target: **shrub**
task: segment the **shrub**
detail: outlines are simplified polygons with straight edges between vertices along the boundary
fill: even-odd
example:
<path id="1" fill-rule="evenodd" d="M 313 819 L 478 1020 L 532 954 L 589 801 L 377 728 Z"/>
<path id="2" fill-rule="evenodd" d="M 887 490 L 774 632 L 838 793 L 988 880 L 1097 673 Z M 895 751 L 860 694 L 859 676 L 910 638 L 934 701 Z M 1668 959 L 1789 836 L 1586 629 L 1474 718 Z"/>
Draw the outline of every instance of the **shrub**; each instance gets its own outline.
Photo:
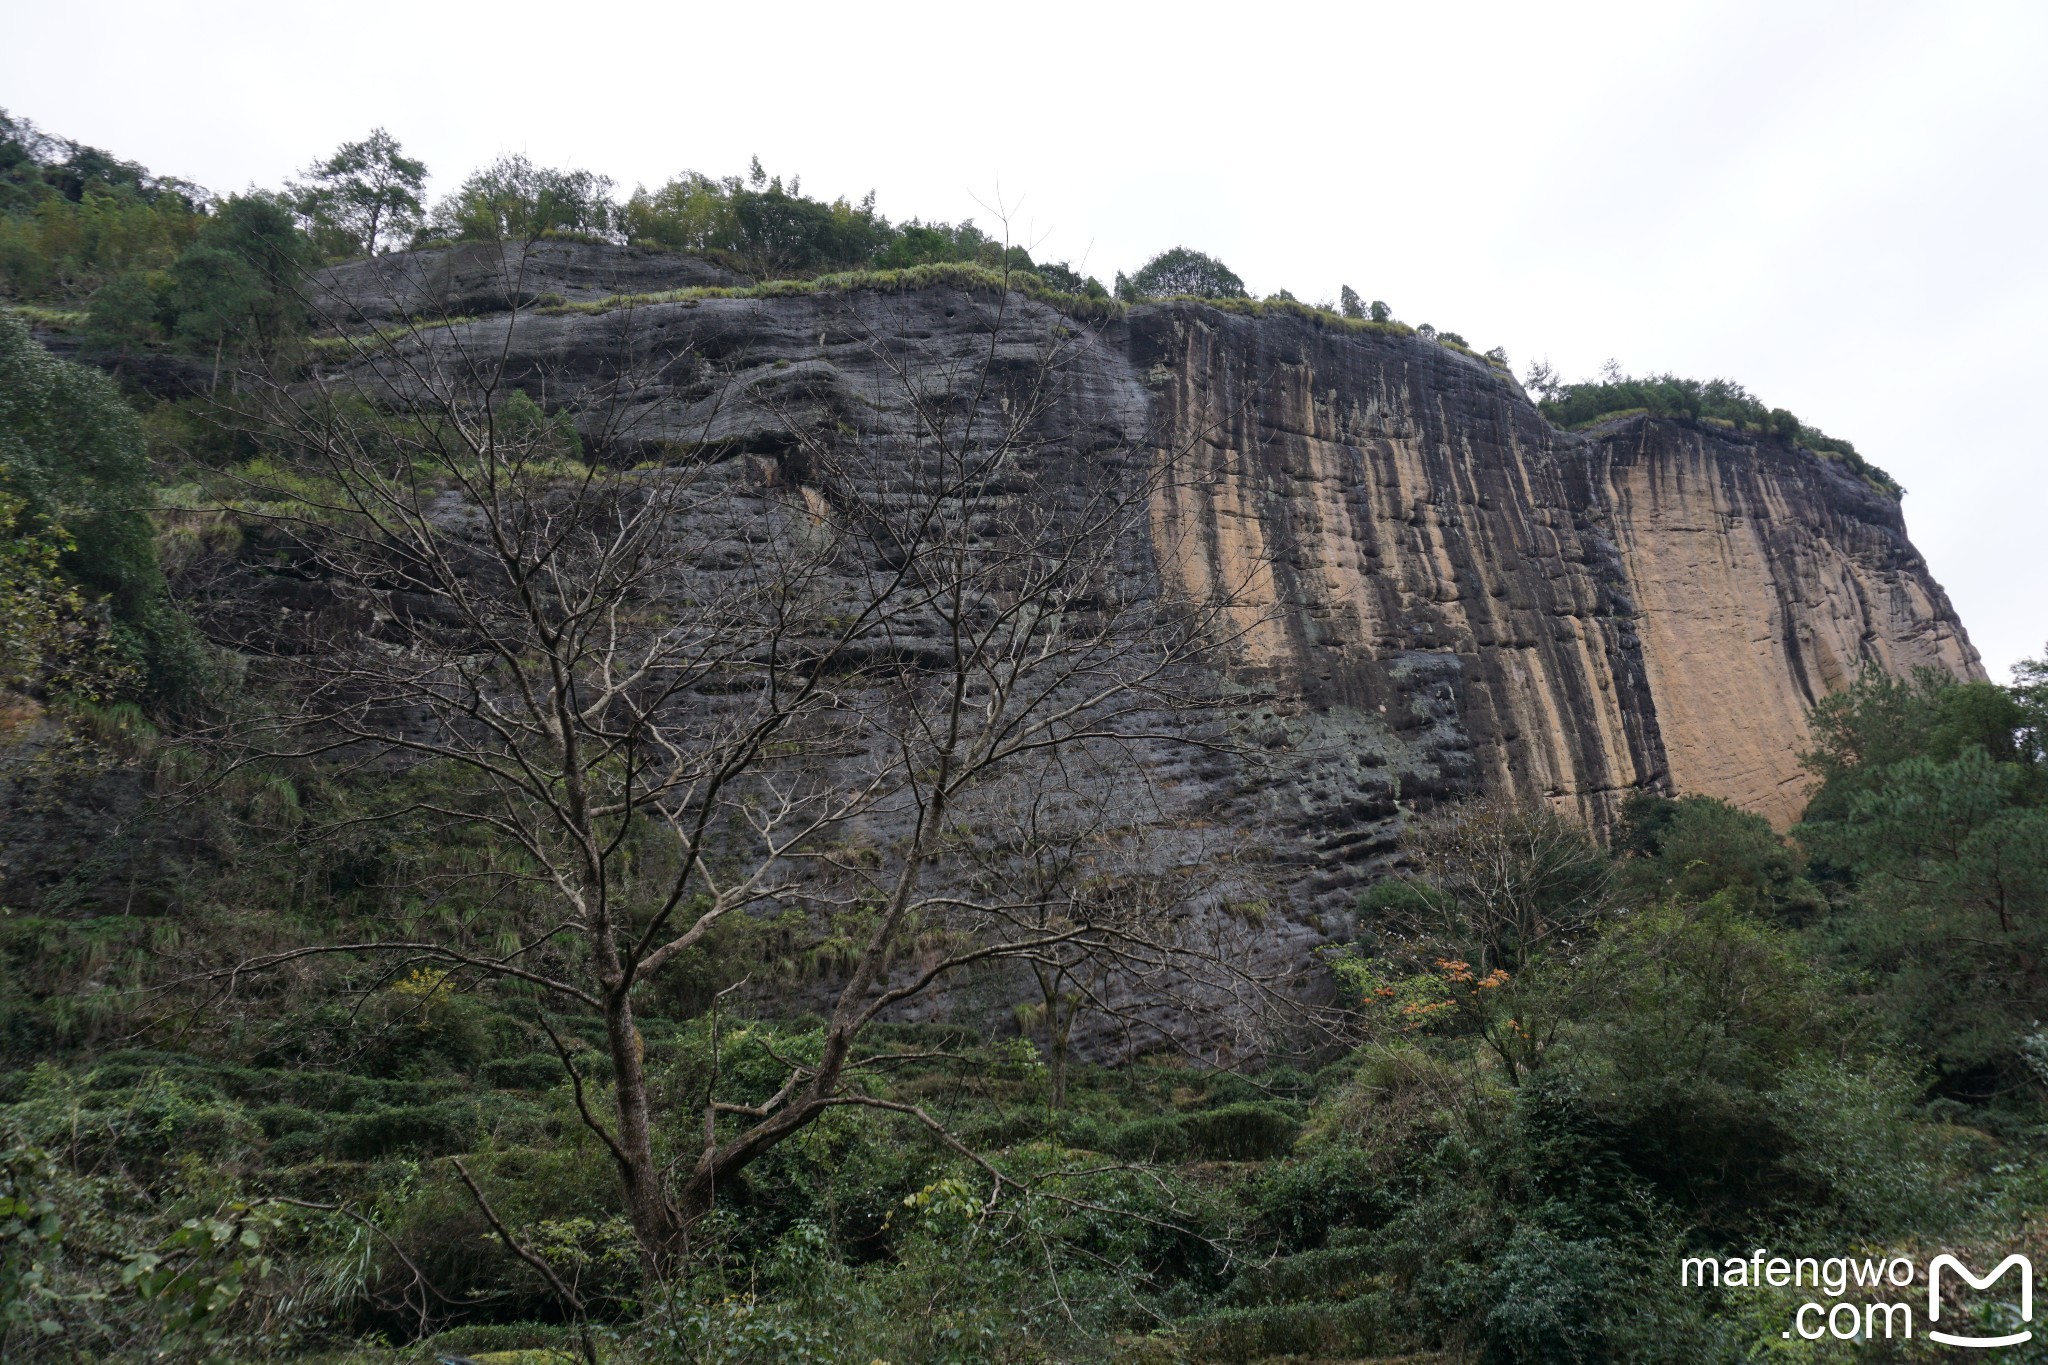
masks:
<path id="1" fill-rule="evenodd" d="M 1378 1221 L 1406 1194 L 1388 1179 L 1371 1154 L 1344 1143 L 1327 1143 L 1309 1148 L 1302 1154 L 1267 1167 L 1257 1178 L 1251 1193 L 1252 1205 L 1283 1251 L 1301 1251 L 1322 1247 L 1336 1228 Z"/>
<path id="2" fill-rule="evenodd" d="M 295 1133 L 321 1130 L 327 1122 L 323 1117 L 298 1106 L 286 1104 L 273 1104 L 257 1109 L 252 1116 L 268 1137 L 274 1140 Z"/>
<path id="3" fill-rule="evenodd" d="M 354 1114 L 336 1126 L 333 1141 L 334 1154 L 349 1159 L 366 1160 L 401 1152 L 430 1157 L 465 1152 L 472 1144 L 480 1125 L 474 1107 L 456 1100 L 428 1106 L 381 1107 Z"/>
<path id="4" fill-rule="evenodd" d="M 1504 1365 L 1592 1365 L 1612 1358 L 1604 1335 L 1610 1301 L 1617 1297 L 1611 1245 L 1604 1239 L 1569 1240 L 1536 1226 L 1525 1225 L 1517 1229 L 1493 1264 L 1487 1283 L 1486 1360 Z"/>
<path id="5" fill-rule="evenodd" d="M 1246 1267 L 1231 1284 L 1225 1296 L 1234 1305 L 1249 1306 L 1312 1299 L 1338 1299 L 1350 1297 L 1370 1277 L 1379 1256 L 1376 1248 L 1346 1244 L 1281 1257 L 1265 1264 Z"/>
<path id="6" fill-rule="evenodd" d="M 1788 1169 L 1826 1191 L 1851 1226 L 1862 1232 L 1879 1234 L 1939 1228 L 1961 1210 L 1945 1186 L 1950 1169 L 1934 1133 L 1912 1113 L 1921 1088 L 1916 1077 L 1896 1063 L 1869 1063 L 1855 1068 L 1816 1057 L 1794 1070 L 1772 1100 L 1776 1117 L 1797 1142 L 1784 1158 Z"/>
<path id="7" fill-rule="evenodd" d="M 487 1085 L 507 1089 L 544 1090 L 565 1082 L 567 1075 L 558 1056 L 550 1053 L 534 1053 L 516 1057 L 495 1059 L 484 1063 L 477 1071 L 478 1079 Z M 589 1068 L 583 1068 L 587 1077 Z"/>
<path id="8" fill-rule="evenodd" d="M 1373 1295 L 1338 1304 L 1318 1302 L 1224 1309 L 1182 1325 L 1200 1359 L 1246 1361 L 1278 1356 L 1322 1358 L 1382 1353 L 1406 1345 L 1394 1325 L 1398 1320 L 1396 1307 L 1383 1296 Z"/>
<path id="9" fill-rule="evenodd" d="M 1118 1127 L 1109 1137 L 1109 1150 L 1114 1154 L 1131 1160 L 1169 1164 L 1183 1159 L 1189 1154 L 1192 1145 L 1189 1132 L 1180 1117 L 1164 1116 L 1136 1120 Z"/>
<path id="10" fill-rule="evenodd" d="M 332 1134 L 323 1127 L 287 1132 L 273 1141 L 266 1153 L 267 1163 L 274 1167 L 283 1168 L 318 1160 L 332 1154 Z"/>
<path id="11" fill-rule="evenodd" d="M 1717 419 L 1839 459 L 1874 487 L 1896 498 L 1903 495 L 1903 488 L 1885 472 L 1859 457 L 1852 444 L 1804 425 L 1786 409 L 1768 409 L 1740 384 L 1724 379 L 1700 381 L 1667 374 L 1628 377 L 1613 362 L 1601 379 L 1568 384 L 1551 381 L 1541 387 L 1540 410 L 1557 425 L 1575 429 L 1638 410 L 1654 416 L 1690 419 Z"/>
<path id="12" fill-rule="evenodd" d="M 1457 1108 L 1475 1099 L 1468 1081 L 1449 1063 L 1417 1046 L 1397 1044 L 1369 1046 L 1358 1051 L 1350 1076 L 1313 1117 L 1309 1130 L 1310 1140 L 1352 1142 L 1390 1172 L 1449 1132 Z"/>
<path id="13" fill-rule="evenodd" d="M 1201 1159 L 1249 1161 L 1265 1160 L 1281 1156 L 1291 1147 L 1302 1124 L 1294 1107 L 1271 1103 L 1246 1102 L 1181 1116 L 1178 1124 L 1185 1134 L 1189 1153 Z"/>
<path id="14" fill-rule="evenodd" d="M 145 347 L 165 339 L 164 319 L 168 311 L 166 295 L 167 280 L 154 273 L 128 270 L 100 287 L 91 297 L 86 314 L 85 339 L 89 346 L 116 351 L 124 351 Z"/>
<path id="15" fill-rule="evenodd" d="M 1769 907 L 1786 915 L 1818 909 L 1818 895 L 1800 874 L 1804 870 L 1796 850 L 1779 837 L 1764 818 L 1712 797 L 1688 796 L 1675 800 L 1638 792 L 1625 801 L 1615 850 L 1631 855 L 1623 865 L 1622 882 L 1646 899 L 1672 897 L 1688 902 L 1703 902 L 1728 889 L 1740 890 L 1750 904 Z"/>
<path id="16" fill-rule="evenodd" d="M 533 241 L 554 234 L 572 234 L 611 240 L 616 236 L 619 212 L 610 197 L 614 182 L 591 172 L 536 166 L 523 155 L 509 154 L 470 175 L 454 193 L 436 204 L 423 232 L 436 237 L 491 241 Z"/>
<path id="17" fill-rule="evenodd" d="M 512 1322 L 471 1324 L 450 1328 L 416 1343 L 416 1349 L 429 1359 L 440 1359 L 450 1355 L 476 1355 L 498 1353 L 544 1351 L 574 1352 L 574 1340 L 569 1330 L 556 1323 Z M 553 1359 L 562 1360 L 558 1353 Z"/>

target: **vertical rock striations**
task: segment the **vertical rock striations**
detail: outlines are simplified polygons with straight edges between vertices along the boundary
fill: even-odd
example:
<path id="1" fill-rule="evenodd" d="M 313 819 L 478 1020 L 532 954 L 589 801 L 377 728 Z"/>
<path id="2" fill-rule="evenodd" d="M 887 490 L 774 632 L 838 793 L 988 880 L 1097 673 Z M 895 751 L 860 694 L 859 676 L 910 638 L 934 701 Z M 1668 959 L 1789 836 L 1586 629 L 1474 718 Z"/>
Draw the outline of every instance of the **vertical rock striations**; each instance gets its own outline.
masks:
<path id="1" fill-rule="evenodd" d="M 1230 722 L 1252 756 L 1173 762 L 1183 812 L 1257 840 L 1302 933 L 1333 932 L 1359 886 L 1379 873 L 1404 814 L 1481 789 L 1548 801 L 1605 823 L 1626 793 L 1642 787 L 1719 795 L 1786 826 L 1800 811 L 1807 708 L 1867 666 L 1983 675 L 1959 621 L 1906 535 L 1898 503 L 1837 463 L 1777 441 L 1706 424 L 1628 417 L 1580 434 L 1552 428 L 1509 375 L 1460 350 L 1412 335 L 1176 302 L 1139 307 L 1078 343 L 1061 402 L 1046 424 L 1047 449 L 1078 460 L 1135 442 L 1182 453 L 1184 474 L 1152 504 L 1150 544 L 1130 547 L 1137 578 L 1186 593 L 1239 595 L 1221 688 L 1238 699 Z M 704 439 L 773 467 L 788 459 L 792 416 L 866 437 L 874 450 L 907 449 L 912 424 L 889 379 L 896 363 L 942 388 L 986 349 L 989 300 L 935 288 L 884 295 L 781 294 L 608 303 L 523 319 L 506 354 L 541 402 L 606 376 L 641 375 L 611 396 L 641 444 L 618 457 L 645 460 Z M 528 283 L 566 296 L 611 269 L 644 291 L 662 285 L 659 259 L 587 260 L 569 250 L 539 263 Z M 1069 324 L 1041 305 L 1011 296 L 998 364 L 1027 370 L 1041 336 Z M 504 321 L 488 317 L 450 327 L 427 345 L 500 346 Z M 408 267 L 481 307 L 489 294 L 449 261 Z M 694 283 L 704 267 L 678 258 L 676 284 Z M 891 456 L 860 476 L 888 483 Z"/>
<path id="2" fill-rule="evenodd" d="M 1594 433 L 1581 446 L 1591 497 L 1610 522 L 1638 610 L 1643 664 L 1672 787 L 1721 796 L 1785 826 L 1804 805 L 1804 779 L 1795 758 L 1807 739 L 1806 709 L 1872 664 L 1897 674 L 1931 666 L 1968 679 L 1986 676 L 1945 595 L 1908 539 L 1899 504 L 1841 466 L 1806 452 L 1713 429 L 1637 418 Z"/>
<path id="3" fill-rule="evenodd" d="M 1142 313 L 1132 321 L 1132 351 L 1158 380 L 1171 441 L 1192 444 L 1195 468 L 1213 475 L 1213 490 L 1167 498 L 1156 519 L 1162 542 L 1190 548 L 1162 558 L 1162 574 L 1188 592 L 1231 581 L 1247 590 L 1245 660 L 1302 730 L 1305 832 L 1330 831 L 1332 810 L 1378 810 L 1485 788 L 1607 812 L 1611 794 L 1662 778 L 1663 753 L 1619 553 L 1585 496 L 1586 478 L 1574 444 L 1551 431 L 1514 384 L 1483 363 L 1433 343 L 1389 333 L 1336 331 L 1291 318 L 1257 319 L 1182 307 Z M 1349 772 L 1340 752 L 1361 746 L 1384 761 Z M 1383 844 L 1392 827 L 1353 830 L 1353 843 Z"/>
<path id="4" fill-rule="evenodd" d="M 1479 787 L 1571 806 L 1602 822 L 1627 790 L 1647 786 L 1718 795 L 1788 825 L 1802 805 L 1807 708 L 1870 664 L 1898 672 L 1927 665 L 1972 678 L 1983 672 L 1947 600 L 1907 538 L 1898 504 L 1835 462 L 1776 442 L 1707 425 L 1631 417 L 1582 435 L 1550 428 L 1510 378 L 1462 352 L 1417 338 L 1173 304 L 1132 314 L 1126 348 L 1157 394 L 1162 447 L 1191 449 L 1194 470 L 1210 477 L 1162 498 L 1154 522 L 1165 579 L 1196 594 L 1235 584 L 1245 596 L 1239 666 L 1274 690 L 1306 749 L 1372 750 L 1390 761 L 1342 777 L 1343 756 L 1320 751 L 1303 769 L 1297 814 L 1305 829 L 1330 828 L 1323 806 L 1369 810 L 1409 794 L 1434 796 Z"/>

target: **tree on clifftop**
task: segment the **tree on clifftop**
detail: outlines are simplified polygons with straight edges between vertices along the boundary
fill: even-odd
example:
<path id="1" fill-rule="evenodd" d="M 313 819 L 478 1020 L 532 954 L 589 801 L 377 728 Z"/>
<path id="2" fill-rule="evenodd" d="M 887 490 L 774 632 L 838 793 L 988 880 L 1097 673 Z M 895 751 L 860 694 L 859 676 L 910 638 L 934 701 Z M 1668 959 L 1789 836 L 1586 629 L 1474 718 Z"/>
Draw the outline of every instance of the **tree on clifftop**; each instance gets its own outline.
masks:
<path id="1" fill-rule="evenodd" d="M 338 237 L 347 244 L 346 250 L 374 256 L 381 239 L 406 235 L 418 227 L 424 211 L 422 197 L 427 169 L 423 162 L 403 155 L 401 144 L 381 127 L 362 140 L 343 144 L 331 156 L 306 168 L 306 180 L 291 186 L 299 208 L 318 237 Z"/>
<path id="2" fill-rule="evenodd" d="M 1207 298 L 1248 298 L 1244 282 L 1220 260 L 1185 247 L 1176 247 L 1154 257 L 1134 275 L 1122 281 L 1121 298 L 1166 298 L 1180 296 Z"/>
<path id="3" fill-rule="evenodd" d="M 551 234 L 568 233 L 609 239 L 614 236 L 619 212 L 611 197 L 614 182 L 591 172 L 538 166 L 522 155 L 510 154 L 471 174 L 451 196 L 437 203 L 426 226 L 432 235 L 455 239 L 531 243 Z"/>

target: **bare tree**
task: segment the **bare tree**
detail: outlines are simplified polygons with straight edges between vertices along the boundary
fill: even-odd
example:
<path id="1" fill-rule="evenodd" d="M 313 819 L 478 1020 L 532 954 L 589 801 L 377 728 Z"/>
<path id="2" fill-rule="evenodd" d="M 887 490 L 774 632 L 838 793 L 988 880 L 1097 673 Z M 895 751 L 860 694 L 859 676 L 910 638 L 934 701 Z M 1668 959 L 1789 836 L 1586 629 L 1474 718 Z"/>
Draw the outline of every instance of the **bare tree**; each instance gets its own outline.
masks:
<path id="1" fill-rule="evenodd" d="M 1607 907 L 1611 864 L 1585 827 L 1548 807 L 1487 796 L 1461 803 L 1405 830 L 1401 844 L 1415 871 L 1409 880 L 1378 886 L 1366 899 L 1365 956 L 1352 956 L 1354 982 L 1365 989 L 1367 1011 L 1400 1031 L 1450 1022 L 1475 1032 L 1493 1052 L 1511 1084 L 1541 1065 L 1562 1024 L 1575 1013 L 1567 995 L 1534 986 L 1550 963 L 1573 954 Z M 1591 985 L 1579 978 L 1572 989 Z"/>
<path id="2" fill-rule="evenodd" d="M 1481 975 L 1498 967 L 1515 971 L 1540 954 L 1576 940 L 1604 907 L 1609 881 L 1609 862 L 1583 825 L 1545 806 L 1497 798 L 1481 798 L 1460 804 L 1411 828 L 1403 843 L 1417 864 L 1420 881 L 1435 893 L 1422 902 L 1428 910 L 1410 927 L 1469 954 Z"/>
<path id="3" fill-rule="evenodd" d="M 1220 886 L 1233 872 L 1232 838 L 1192 828 L 1156 803 L 1139 766 L 1118 752 L 1110 763 L 1088 764 L 1055 752 L 1026 781 L 1006 785 L 1002 807 L 982 823 L 986 833 L 969 852 L 968 886 L 1004 911 L 1007 933 L 1032 935 L 1046 945 L 1020 958 L 1023 1000 L 1013 1010 L 1021 1033 L 1045 1038 L 1049 1107 L 1063 1108 L 1078 1026 L 1085 1017 L 1115 1040 L 1115 1051 L 1129 1053 L 1151 1046 L 1176 1049 L 1186 1041 L 1165 1019 L 1202 1016 L 1204 1009 L 1188 997 L 1219 985 L 1219 973 L 1189 971 L 1196 964 L 1241 954 L 1248 945 L 1193 938 L 1197 928 L 1229 930 L 1231 922 Z M 1105 954 L 1097 945 L 1113 934 L 1120 951 Z M 1171 857 L 1162 856 L 1162 836 L 1181 844 Z M 1083 924 L 1094 932 L 1063 940 L 1060 936 Z"/>
<path id="4" fill-rule="evenodd" d="M 893 1057 L 862 1042 L 873 1023 L 968 973 L 1018 963 L 1065 981 L 1125 976 L 1125 1008 L 1152 983 L 1208 975 L 1212 1000 L 1253 984 L 1241 956 L 1183 932 L 1166 913 L 1135 916 L 1037 885 L 987 886 L 955 874 L 991 835 L 979 817 L 1058 769 L 1137 772 L 1146 746 L 1217 742 L 1200 669 L 1243 630 L 1238 584 L 1210 584 L 1202 601 L 1172 598 L 1152 571 L 1151 500 L 1185 475 L 1181 455 L 1134 431 L 1086 450 L 1054 430 L 1065 384 L 1093 341 L 1083 329 L 1000 288 L 947 298 L 968 320 L 945 355 L 920 346 L 904 300 L 858 295 L 819 304 L 821 327 L 859 350 L 875 388 L 838 408 L 822 376 L 800 372 L 733 393 L 706 362 L 622 310 L 599 378 L 569 377 L 530 360 L 521 312 L 484 324 L 408 325 L 344 348 L 311 374 L 246 382 L 239 409 L 291 473 L 249 490 L 243 511 L 264 519 L 291 573 L 320 585 L 327 605 L 293 628 L 223 617 L 215 633 L 252 660 L 252 695 L 268 703 L 202 737 L 235 768 L 314 763 L 373 778 L 386 801 L 364 820 L 420 820 L 482 850 L 359 937 L 266 953 L 210 974 L 219 991 L 316 954 L 376 958 L 390 977 L 423 969 L 529 992 L 551 1009 L 601 1017 L 610 1087 L 587 1085 L 564 1046 L 581 1118 L 609 1152 L 650 1275 L 667 1277 L 689 1253 L 691 1227 L 742 1168 L 837 1106 L 901 1110 L 959 1146 L 922 1110 L 871 1097 L 856 1080 Z M 848 944 L 845 968 L 816 1052 L 787 1059 L 787 1082 L 759 1104 L 705 1098 L 694 1139 L 672 1148 L 648 1077 L 638 1017 L 651 982 L 697 970 L 723 924 L 775 910 Z M 705 392 L 693 437 L 654 447 L 633 428 L 657 379 Z M 736 454 L 734 413 L 777 435 L 769 453 Z"/>

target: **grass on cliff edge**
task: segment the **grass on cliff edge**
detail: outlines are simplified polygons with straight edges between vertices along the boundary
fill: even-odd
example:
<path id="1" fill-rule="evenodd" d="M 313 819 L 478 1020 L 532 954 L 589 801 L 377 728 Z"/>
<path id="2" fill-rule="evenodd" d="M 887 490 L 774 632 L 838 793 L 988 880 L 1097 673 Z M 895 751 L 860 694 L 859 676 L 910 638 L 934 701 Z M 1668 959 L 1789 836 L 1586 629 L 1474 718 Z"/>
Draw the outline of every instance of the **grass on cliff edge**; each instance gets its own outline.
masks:
<path id="1" fill-rule="evenodd" d="M 623 308 L 718 299 L 790 298 L 863 292 L 900 293 L 942 287 L 989 293 L 1013 291 L 1083 322 L 1106 322 L 1125 316 L 1129 306 L 1119 300 L 1052 290 L 1037 273 L 1021 270 L 1006 272 L 974 263 L 944 262 L 897 269 L 847 271 L 802 279 L 772 280 L 749 286 L 698 286 L 644 293 L 623 293 L 590 300 L 544 302 L 530 310 L 541 316 L 600 315 Z M 1193 303 L 1244 317 L 1295 317 L 1317 326 L 1346 332 L 1415 337 L 1418 329 L 1401 322 L 1353 318 L 1291 299 L 1231 299 L 1178 295 L 1145 301 L 1152 303 Z M 462 325 L 479 319 L 460 315 L 422 324 L 413 329 L 382 329 L 365 336 L 317 338 L 312 344 L 316 352 L 366 344 L 388 344 L 412 330 Z M 1507 374 L 1505 363 L 1439 336 L 1437 343 Z"/>

